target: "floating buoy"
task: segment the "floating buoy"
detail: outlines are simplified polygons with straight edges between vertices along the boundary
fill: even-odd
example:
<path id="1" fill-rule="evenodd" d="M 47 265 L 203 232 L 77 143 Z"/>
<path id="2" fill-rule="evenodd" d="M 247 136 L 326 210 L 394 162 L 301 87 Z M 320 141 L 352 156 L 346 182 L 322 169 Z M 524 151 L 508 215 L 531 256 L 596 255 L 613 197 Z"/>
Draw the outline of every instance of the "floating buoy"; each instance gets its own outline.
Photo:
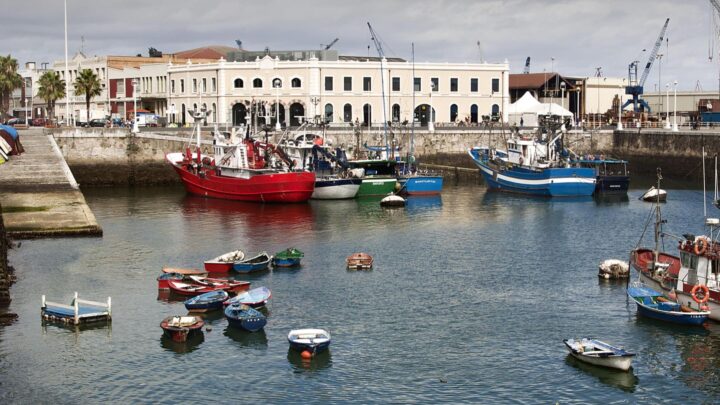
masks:
<path id="1" fill-rule="evenodd" d="M 301 352 L 301 357 L 304 359 L 310 359 L 312 357 L 312 353 L 309 351 L 306 350 Z"/>
<path id="2" fill-rule="evenodd" d="M 392 207 L 400 207 L 405 206 L 405 201 L 406 200 L 401 197 L 396 195 L 391 194 L 381 200 L 380 203 L 381 206 Z"/>

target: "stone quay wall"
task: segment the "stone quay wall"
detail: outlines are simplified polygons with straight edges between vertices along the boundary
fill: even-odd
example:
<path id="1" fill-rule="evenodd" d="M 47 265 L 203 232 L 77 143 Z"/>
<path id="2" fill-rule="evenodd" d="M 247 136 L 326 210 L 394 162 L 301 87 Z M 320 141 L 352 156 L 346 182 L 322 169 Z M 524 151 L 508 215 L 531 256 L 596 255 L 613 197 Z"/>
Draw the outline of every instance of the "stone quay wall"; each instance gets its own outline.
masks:
<path id="1" fill-rule="evenodd" d="M 126 128 L 48 129 L 54 135 L 71 170 L 81 185 L 103 185 L 166 184 L 179 182 L 177 176 L 164 159 L 165 153 L 180 151 L 191 141 L 192 131 L 188 129 L 145 128 L 135 136 Z M 601 154 L 629 160 L 631 173 L 654 174 L 657 167 L 662 167 L 664 175 L 681 179 L 701 174 L 701 150 L 704 145 L 709 155 L 720 152 L 720 132 L 700 131 L 673 132 L 660 130 L 634 129 L 619 131 L 609 129 L 594 131 L 569 131 L 565 137 L 565 145 L 577 153 Z M 414 132 L 415 154 L 421 163 L 443 166 L 475 169 L 466 152 L 470 147 L 481 145 L 504 148 L 505 140 L 511 135 L 508 130 L 493 129 L 441 127 L 432 132 L 422 129 Z M 350 128 L 326 130 L 325 136 L 332 145 L 353 148 L 359 145 L 384 145 L 383 128 L 362 129 L 358 132 Z M 406 147 L 409 143 L 410 130 L 389 133 L 388 142 Z M 209 152 L 211 143 L 210 128 L 202 133 L 203 152 Z M 276 143 L 279 136 L 269 134 L 269 140 Z M 442 170 L 448 173 L 457 173 L 454 169 Z M 521 134 L 532 135 L 532 131 L 521 131 Z M 308 130 L 310 134 L 320 130 Z"/>
<path id="2" fill-rule="evenodd" d="M 12 276 L 9 271 L 7 256 L 9 242 L 6 233 L 2 215 L 0 215 L 0 307 L 9 305 L 11 299 L 10 298 L 9 289 L 12 283 Z M 2 212 L 2 208 L 0 205 L 0 213 Z"/>

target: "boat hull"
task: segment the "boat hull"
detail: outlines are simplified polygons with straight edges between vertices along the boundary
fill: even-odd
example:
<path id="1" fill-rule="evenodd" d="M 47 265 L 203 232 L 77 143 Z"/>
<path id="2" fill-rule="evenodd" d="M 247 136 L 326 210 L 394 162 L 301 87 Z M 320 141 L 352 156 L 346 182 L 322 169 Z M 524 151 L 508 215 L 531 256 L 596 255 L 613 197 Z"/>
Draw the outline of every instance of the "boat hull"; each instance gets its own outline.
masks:
<path id="1" fill-rule="evenodd" d="M 266 270 L 269 266 L 271 260 L 268 258 L 267 260 L 261 263 L 235 263 L 233 266 L 233 270 L 240 273 L 248 273 L 258 271 Z"/>
<path id="2" fill-rule="evenodd" d="M 662 321 L 685 325 L 702 325 L 708 318 L 708 314 L 692 313 L 682 313 L 658 310 L 644 306 L 637 302 L 637 310 L 640 315 Z"/>
<path id="3" fill-rule="evenodd" d="M 362 179 L 352 178 L 350 179 L 317 179 L 315 183 L 315 188 L 310 198 L 315 199 L 329 200 L 336 199 L 350 199 L 356 197 L 362 184 Z"/>
<path id="4" fill-rule="evenodd" d="M 408 195 L 432 195 L 441 194 L 443 185 L 443 176 L 429 176 L 417 175 L 419 176 L 401 177 L 398 178 L 398 182 L 400 183 L 402 192 Z"/>
<path id="5" fill-rule="evenodd" d="M 579 360 L 592 365 L 626 371 L 630 369 L 632 361 L 632 357 L 595 357 L 587 356 L 571 352 L 570 353 L 573 357 Z"/>
<path id="6" fill-rule="evenodd" d="M 205 261 L 204 266 L 205 270 L 209 273 L 227 273 L 231 271 L 234 267 L 232 262 L 229 263 L 225 262 L 217 262 Z"/>
<path id="7" fill-rule="evenodd" d="M 476 150 L 471 150 L 470 155 L 480 170 L 483 177 L 490 189 L 537 196 L 560 197 L 590 196 L 595 192 L 596 178 L 594 170 L 590 168 L 575 167 L 567 168 L 550 168 L 539 170 L 533 170 L 520 167 L 509 167 L 500 169 L 490 165 L 486 160 L 482 159 Z"/>
<path id="8" fill-rule="evenodd" d="M 251 332 L 262 330 L 267 323 L 267 319 L 263 314 L 256 310 L 248 307 L 244 309 L 240 310 L 236 306 L 230 305 L 225 310 L 225 315 L 230 326 L 242 329 Z"/>
<path id="9" fill-rule="evenodd" d="M 630 176 L 597 176 L 596 182 L 595 193 L 604 194 L 624 194 L 628 192 L 630 181 Z"/>
<path id="10" fill-rule="evenodd" d="M 202 328 L 204 325 L 204 321 L 200 318 L 196 316 L 196 321 L 194 324 L 186 326 L 173 326 L 169 324 L 173 317 L 168 317 L 162 321 L 160 325 L 163 330 L 163 334 L 167 337 L 176 342 L 186 342 L 190 338 L 197 335 L 202 334 Z"/>
<path id="11" fill-rule="evenodd" d="M 188 193 L 207 197 L 242 201 L 259 202 L 278 202 L 282 203 L 303 202 L 309 200 L 314 190 L 315 174 L 311 172 L 281 172 L 249 174 L 247 178 L 217 175 L 214 171 L 206 170 L 198 174 L 191 171 L 185 166 L 181 164 L 182 160 L 182 153 L 166 154 L 166 158 L 179 176 Z"/>
<path id="12" fill-rule="evenodd" d="M 278 258 L 273 258 L 272 261 L 273 266 L 278 267 L 292 267 L 300 265 L 301 258 L 288 258 L 284 259 Z"/>
<path id="13" fill-rule="evenodd" d="M 396 186 L 397 181 L 395 177 L 388 176 L 384 177 L 379 176 L 377 177 L 369 177 L 363 178 L 362 183 L 357 193 L 357 197 L 386 195 L 394 191 Z"/>

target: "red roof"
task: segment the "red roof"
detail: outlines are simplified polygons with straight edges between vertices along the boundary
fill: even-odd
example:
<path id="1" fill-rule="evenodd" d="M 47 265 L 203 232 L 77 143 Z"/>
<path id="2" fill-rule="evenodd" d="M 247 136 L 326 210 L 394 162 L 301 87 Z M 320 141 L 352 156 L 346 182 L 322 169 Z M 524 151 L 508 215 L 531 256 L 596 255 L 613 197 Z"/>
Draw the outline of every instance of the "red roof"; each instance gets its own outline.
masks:
<path id="1" fill-rule="evenodd" d="M 176 58 L 187 59 L 214 59 L 227 58 L 228 52 L 237 51 L 238 49 L 233 47 L 217 45 L 218 46 L 209 46 L 197 48 L 181 51 L 174 53 Z"/>

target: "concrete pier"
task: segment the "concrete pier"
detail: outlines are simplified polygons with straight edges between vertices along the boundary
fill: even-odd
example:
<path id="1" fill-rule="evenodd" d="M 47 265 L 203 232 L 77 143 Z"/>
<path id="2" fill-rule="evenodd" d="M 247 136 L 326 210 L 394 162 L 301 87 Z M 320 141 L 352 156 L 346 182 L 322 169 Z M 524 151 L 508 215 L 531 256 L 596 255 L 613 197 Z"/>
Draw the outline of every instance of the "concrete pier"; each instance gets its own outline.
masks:
<path id="1" fill-rule="evenodd" d="M 31 238 L 61 236 L 78 236 L 82 235 L 97 236 L 102 235 L 102 230 L 85 200 L 53 137 L 44 133 L 42 129 L 21 131 L 20 138 L 26 152 L 19 156 L 12 156 L 8 162 L 0 166 L 0 203 L 6 232 L 10 238 Z"/>

